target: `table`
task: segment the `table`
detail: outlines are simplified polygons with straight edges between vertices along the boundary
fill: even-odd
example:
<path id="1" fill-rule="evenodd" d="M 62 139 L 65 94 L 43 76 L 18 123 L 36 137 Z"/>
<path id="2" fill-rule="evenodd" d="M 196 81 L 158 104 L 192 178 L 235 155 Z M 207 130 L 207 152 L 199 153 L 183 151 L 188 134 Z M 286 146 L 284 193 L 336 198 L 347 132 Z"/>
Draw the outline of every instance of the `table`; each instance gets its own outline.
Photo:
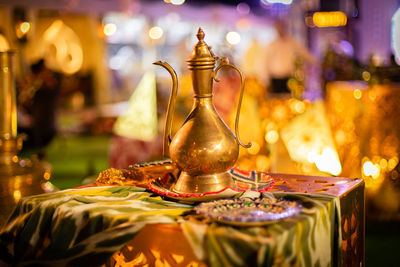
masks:
<path id="1" fill-rule="evenodd" d="M 193 206 L 163 199 L 141 188 L 121 186 L 99 187 L 69 190 L 25 198 L 20 201 L 12 216 L 0 235 L 1 260 L 8 262 L 20 262 L 33 264 L 66 265 L 95 265 L 118 266 L 124 262 L 132 266 L 140 266 L 146 264 L 158 266 L 206 266 L 238 266 L 258 264 L 269 266 L 274 264 L 308 266 L 316 265 L 325 266 L 356 266 L 352 263 L 364 264 L 364 215 L 363 180 L 356 179 L 309 177 L 278 174 L 273 174 L 276 184 L 273 190 L 277 197 L 285 196 L 298 201 L 303 204 L 303 212 L 289 219 L 268 226 L 239 228 L 206 221 L 192 212 Z"/>

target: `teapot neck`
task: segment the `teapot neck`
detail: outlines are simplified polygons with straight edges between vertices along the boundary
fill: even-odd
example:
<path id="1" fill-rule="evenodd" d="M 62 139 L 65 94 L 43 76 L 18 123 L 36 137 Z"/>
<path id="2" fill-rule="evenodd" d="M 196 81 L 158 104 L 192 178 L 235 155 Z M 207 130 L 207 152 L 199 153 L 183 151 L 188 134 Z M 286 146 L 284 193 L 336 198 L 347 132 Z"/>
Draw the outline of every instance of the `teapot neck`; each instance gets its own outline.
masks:
<path id="1" fill-rule="evenodd" d="M 192 69 L 191 72 L 194 94 L 195 97 L 212 97 L 213 77 L 213 71 L 212 67 L 207 69 Z"/>

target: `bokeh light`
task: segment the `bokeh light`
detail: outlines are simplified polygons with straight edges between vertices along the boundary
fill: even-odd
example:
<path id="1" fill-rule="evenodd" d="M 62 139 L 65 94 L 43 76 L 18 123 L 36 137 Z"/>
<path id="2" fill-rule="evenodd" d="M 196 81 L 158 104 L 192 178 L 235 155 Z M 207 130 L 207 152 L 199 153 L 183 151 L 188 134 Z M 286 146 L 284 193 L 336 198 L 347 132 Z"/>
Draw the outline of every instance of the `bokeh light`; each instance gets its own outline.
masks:
<path id="1" fill-rule="evenodd" d="M 353 94 L 354 98 L 359 99 L 361 99 L 362 95 L 362 91 L 359 89 L 357 89 L 353 91 Z"/>
<path id="2" fill-rule="evenodd" d="M 230 31 L 232 32 L 228 32 L 226 36 L 226 39 L 229 44 L 234 45 L 239 44 L 241 40 L 241 38 L 240 34 L 234 31 Z"/>
<path id="3" fill-rule="evenodd" d="M 267 4 L 276 4 L 291 5 L 293 1 L 294 0 L 261 0 L 262 3 Z"/>
<path id="4" fill-rule="evenodd" d="M 255 155 L 258 154 L 259 150 L 260 152 L 260 146 L 256 141 L 255 143 L 253 140 L 252 145 L 248 150 L 249 154 Z"/>
<path id="5" fill-rule="evenodd" d="M 150 38 L 155 40 L 160 39 L 163 35 L 163 31 L 161 27 L 155 26 L 153 27 L 149 30 L 149 36 Z"/>
<path id="6" fill-rule="evenodd" d="M 340 11 L 334 11 L 330 12 L 315 12 L 313 15 L 313 20 L 314 24 L 318 27 L 334 27 L 345 26 L 347 23 L 347 18 L 346 14 Z"/>
<path id="7" fill-rule="evenodd" d="M 30 30 L 31 26 L 31 24 L 30 23 L 25 21 L 25 22 L 20 23 L 20 24 L 19 28 L 22 33 L 25 34 Z"/>
<path id="8" fill-rule="evenodd" d="M 244 2 L 242 2 L 237 5 L 236 10 L 237 10 L 239 14 L 245 15 L 249 14 L 250 10 L 250 8 L 248 4 Z"/>
<path id="9" fill-rule="evenodd" d="M 170 3 L 174 5 L 181 5 L 186 1 L 184 0 L 170 0 Z"/>
<path id="10" fill-rule="evenodd" d="M 275 130 L 270 130 L 272 131 L 268 131 L 265 136 L 265 140 L 270 144 L 273 144 L 277 142 L 279 138 L 279 135 L 277 131 Z"/>
<path id="11" fill-rule="evenodd" d="M 113 23 L 106 23 L 108 24 L 104 25 L 103 31 L 106 36 L 112 36 L 117 30 L 117 26 Z"/>

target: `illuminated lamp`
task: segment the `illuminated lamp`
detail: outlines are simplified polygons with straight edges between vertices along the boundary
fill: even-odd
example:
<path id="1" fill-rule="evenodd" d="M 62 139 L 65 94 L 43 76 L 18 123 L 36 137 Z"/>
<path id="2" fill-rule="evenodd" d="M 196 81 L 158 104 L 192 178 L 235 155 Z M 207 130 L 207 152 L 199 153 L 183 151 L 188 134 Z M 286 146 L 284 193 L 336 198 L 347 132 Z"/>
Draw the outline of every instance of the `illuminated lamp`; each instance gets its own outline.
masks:
<path id="1" fill-rule="evenodd" d="M 125 114 L 118 117 L 114 125 L 113 132 L 118 135 L 134 139 L 146 141 L 152 141 L 156 138 L 158 133 L 157 111 L 156 84 L 155 75 L 152 71 L 148 71 L 143 76 L 140 82 L 129 100 L 129 106 Z"/>
<path id="2" fill-rule="evenodd" d="M 334 11 L 330 12 L 315 12 L 313 15 L 313 22 L 315 26 L 320 27 L 334 27 L 345 26 L 347 23 L 347 18 L 346 14 L 340 11 Z"/>

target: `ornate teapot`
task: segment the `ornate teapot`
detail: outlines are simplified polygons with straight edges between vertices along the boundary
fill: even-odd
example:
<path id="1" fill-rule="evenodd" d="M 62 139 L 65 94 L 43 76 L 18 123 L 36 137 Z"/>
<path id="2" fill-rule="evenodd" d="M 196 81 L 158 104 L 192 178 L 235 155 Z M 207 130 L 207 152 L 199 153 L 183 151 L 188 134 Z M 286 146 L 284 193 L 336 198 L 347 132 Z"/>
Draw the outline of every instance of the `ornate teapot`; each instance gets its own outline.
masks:
<path id="1" fill-rule="evenodd" d="M 209 47 L 203 40 L 205 35 L 200 27 L 197 34 L 198 42 L 194 47 L 192 54 L 187 61 L 188 67 L 191 72 L 194 94 L 194 103 L 191 111 L 184 123 L 171 140 L 171 134 L 172 120 L 177 92 L 178 84 L 176 73 L 168 63 L 159 61 L 152 64 L 163 66 L 172 76 L 172 89 L 168 105 L 164 135 L 164 140 L 163 150 L 164 156 L 171 158 L 173 163 L 180 169 L 181 173 L 173 189 L 177 193 L 201 193 L 218 191 L 234 184 L 228 169 L 233 167 L 238 157 L 240 144 L 248 149 L 252 144 L 243 144 L 239 138 L 238 127 L 239 117 L 244 87 L 244 79 L 240 70 L 235 66 L 231 64 L 224 58 L 220 60 L 220 65 L 214 70 L 216 60 L 218 60 Z M 213 80 L 219 81 L 216 77 L 217 72 L 224 67 L 231 67 L 238 71 L 241 78 L 241 86 L 235 124 L 235 135 L 219 116 L 213 104 Z"/>

